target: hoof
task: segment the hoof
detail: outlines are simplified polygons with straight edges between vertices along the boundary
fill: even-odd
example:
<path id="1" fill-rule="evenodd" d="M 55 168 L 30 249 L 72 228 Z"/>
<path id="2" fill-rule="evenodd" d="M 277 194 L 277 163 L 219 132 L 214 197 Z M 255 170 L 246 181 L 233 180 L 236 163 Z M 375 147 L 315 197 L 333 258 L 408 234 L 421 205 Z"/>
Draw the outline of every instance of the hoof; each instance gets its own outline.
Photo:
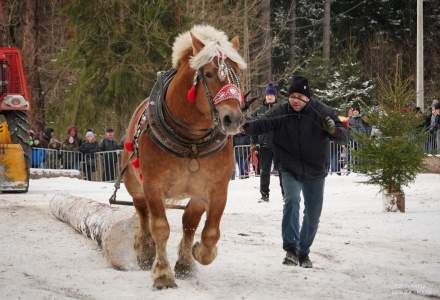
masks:
<path id="1" fill-rule="evenodd" d="M 180 263 L 182 262 L 177 261 L 174 269 L 176 278 L 179 279 L 187 279 L 191 277 L 192 277 L 194 271 L 194 267 L 196 267 L 192 264 Z"/>
<path id="2" fill-rule="evenodd" d="M 205 265 L 207 265 L 211 263 L 215 258 L 217 254 L 217 250 L 215 247 L 212 252 L 208 252 L 207 248 L 203 246 L 200 242 L 196 242 L 193 246 L 192 251 L 193 256 L 195 260 L 197 260 L 200 264 Z"/>
<path id="3" fill-rule="evenodd" d="M 154 280 L 153 288 L 160 290 L 162 289 L 173 288 L 177 288 L 177 284 L 175 283 L 174 279 L 168 277 L 164 275 L 159 277 Z"/>

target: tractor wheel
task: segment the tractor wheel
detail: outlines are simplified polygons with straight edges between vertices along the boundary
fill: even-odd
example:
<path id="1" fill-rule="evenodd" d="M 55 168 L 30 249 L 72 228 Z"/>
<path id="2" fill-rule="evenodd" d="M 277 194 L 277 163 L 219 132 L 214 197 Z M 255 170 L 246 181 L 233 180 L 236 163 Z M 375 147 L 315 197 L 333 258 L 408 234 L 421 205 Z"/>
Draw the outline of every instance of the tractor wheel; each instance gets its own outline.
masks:
<path id="1" fill-rule="evenodd" d="M 30 171 L 31 161 L 31 152 L 32 150 L 29 144 L 29 133 L 30 127 L 26 113 L 22 111 L 10 111 L 8 112 L 2 112 L 6 117 L 11 138 L 12 143 L 21 145 L 23 149 L 25 155 L 26 167 L 28 175 L 28 180 L 26 190 L 21 192 L 27 192 L 29 184 Z"/>

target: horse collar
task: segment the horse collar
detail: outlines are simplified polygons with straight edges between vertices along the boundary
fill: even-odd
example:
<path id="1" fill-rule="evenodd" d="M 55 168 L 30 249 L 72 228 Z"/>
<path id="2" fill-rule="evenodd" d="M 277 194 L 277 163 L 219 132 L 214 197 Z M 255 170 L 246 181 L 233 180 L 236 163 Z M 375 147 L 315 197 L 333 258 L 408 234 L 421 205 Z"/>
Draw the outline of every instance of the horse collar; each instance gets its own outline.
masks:
<path id="1" fill-rule="evenodd" d="M 167 89 L 176 72 L 175 68 L 165 72 L 160 72 L 151 92 L 148 103 L 139 122 L 140 123 L 145 114 L 145 124 L 144 129 L 154 143 L 162 149 L 179 157 L 196 158 L 207 156 L 221 150 L 227 144 L 227 137 L 220 129 L 219 123 L 215 122 L 213 127 L 205 130 L 206 134 L 201 139 L 190 139 L 178 134 L 175 129 L 168 124 L 165 119 L 165 114 L 177 127 L 187 128 L 187 126 L 172 116 L 168 109 L 165 101 L 165 97 Z"/>

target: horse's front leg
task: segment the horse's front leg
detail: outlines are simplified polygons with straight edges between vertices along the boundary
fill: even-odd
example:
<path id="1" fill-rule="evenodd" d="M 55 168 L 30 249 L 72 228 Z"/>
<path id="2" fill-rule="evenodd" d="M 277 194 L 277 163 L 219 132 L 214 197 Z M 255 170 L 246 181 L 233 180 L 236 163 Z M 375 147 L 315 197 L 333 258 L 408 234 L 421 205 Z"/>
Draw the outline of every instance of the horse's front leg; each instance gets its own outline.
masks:
<path id="1" fill-rule="evenodd" d="M 178 259 L 176 263 L 175 268 L 176 277 L 183 279 L 191 275 L 194 268 L 194 264 L 191 251 L 195 233 L 200 221 L 202 215 L 205 210 L 204 203 L 200 200 L 192 199 L 189 203 L 185 210 L 182 218 L 183 232 L 183 236 L 179 246 Z"/>
<path id="2" fill-rule="evenodd" d="M 211 197 L 208 201 L 208 206 L 207 215 L 205 225 L 201 237 L 201 242 L 196 242 L 193 247 L 192 250 L 193 255 L 196 260 L 203 265 L 207 265 L 211 263 L 215 258 L 217 254 L 217 248 L 216 244 L 219 239 L 220 235 L 220 230 L 219 228 L 222 215 L 225 207 L 227 194 L 227 187 L 223 189 L 218 189 L 211 193 Z"/>
<path id="3" fill-rule="evenodd" d="M 136 206 L 136 210 L 138 218 L 138 227 L 137 231 L 135 235 L 135 239 L 134 248 L 137 255 L 137 259 L 139 267 L 144 270 L 150 270 L 153 264 L 155 256 L 155 247 L 154 242 L 151 236 L 149 226 L 149 215 L 148 210 L 146 206 L 145 199 L 133 199 Z"/>
<path id="4" fill-rule="evenodd" d="M 152 267 L 153 287 L 159 289 L 177 287 L 174 276 L 172 272 L 167 258 L 166 247 L 170 232 L 170 228 L 166 216 L 164 204 L 160 193 L 155 193 L 152 188 L 149 192 L 150 197 L 148 200 L 149 218 L 150 232 L 156 247 L 156 256 Z"/>

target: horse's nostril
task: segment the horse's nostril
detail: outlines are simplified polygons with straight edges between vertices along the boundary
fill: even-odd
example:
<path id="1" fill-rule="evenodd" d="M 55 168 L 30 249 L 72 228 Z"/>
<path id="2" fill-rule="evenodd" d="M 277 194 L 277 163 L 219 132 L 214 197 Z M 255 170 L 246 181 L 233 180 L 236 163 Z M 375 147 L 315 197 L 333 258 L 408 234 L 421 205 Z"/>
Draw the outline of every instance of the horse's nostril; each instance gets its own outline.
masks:
<path id="1" fill-rule="evenodd" d="M 223 124 L 225 127 L 229 127 L 232 123 L 232 121 L 229 115 L 225 115 L 227 116 L 224 116 L 223 120 Z"/>

